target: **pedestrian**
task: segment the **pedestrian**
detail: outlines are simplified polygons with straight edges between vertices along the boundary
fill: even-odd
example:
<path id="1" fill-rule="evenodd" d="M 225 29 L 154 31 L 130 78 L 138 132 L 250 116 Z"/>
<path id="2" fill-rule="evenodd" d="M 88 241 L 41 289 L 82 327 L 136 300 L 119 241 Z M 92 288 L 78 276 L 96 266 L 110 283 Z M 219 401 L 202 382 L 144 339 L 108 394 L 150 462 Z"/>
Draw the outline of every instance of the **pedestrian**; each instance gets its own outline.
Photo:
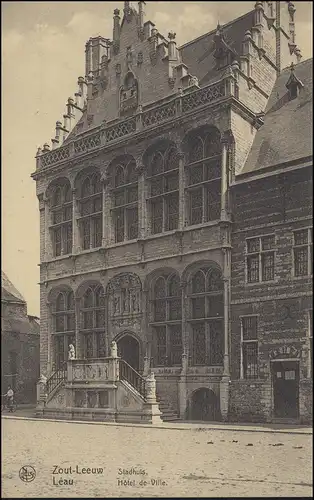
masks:
<path id="1" fill-rule="evenodd" d="M 8 390 L 5 396 L 7 400 L 7 406 L 9 410 L 9 412 L 13 412 L 14 404 L 13 405 L 14 396 L 14 392 L 10 386 L 8 386 Z"/>

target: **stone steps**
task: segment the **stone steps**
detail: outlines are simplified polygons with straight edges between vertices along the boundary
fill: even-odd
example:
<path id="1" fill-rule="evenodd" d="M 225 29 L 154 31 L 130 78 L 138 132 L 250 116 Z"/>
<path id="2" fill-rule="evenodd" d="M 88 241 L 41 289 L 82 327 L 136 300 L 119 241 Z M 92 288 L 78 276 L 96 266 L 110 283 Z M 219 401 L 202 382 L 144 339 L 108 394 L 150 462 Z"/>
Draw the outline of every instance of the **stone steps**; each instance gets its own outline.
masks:
<path id="1" fill-rule="evenodd" d="M 169 404 L 160 398 L 157 397 L 157 401 L 161 412 L 161 419 L 165 422 L 171 422 L 178 421 L 180 420 L 178 416 L 174 410 L 173 410 Z"/>

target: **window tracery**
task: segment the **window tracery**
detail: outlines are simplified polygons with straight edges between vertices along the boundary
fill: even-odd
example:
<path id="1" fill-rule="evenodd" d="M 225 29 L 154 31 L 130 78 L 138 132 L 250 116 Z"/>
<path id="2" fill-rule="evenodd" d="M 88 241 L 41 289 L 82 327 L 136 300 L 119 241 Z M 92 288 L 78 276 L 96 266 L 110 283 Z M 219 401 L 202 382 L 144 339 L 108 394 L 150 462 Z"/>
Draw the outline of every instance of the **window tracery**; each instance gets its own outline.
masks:
<path id="1" fill-rule="evenodd" d="M 72 221 L 73 215 L 72 190 L 69 181 L 64 180 L 58 182 L 53 188 L 50 200 L 51 225 L 50 228 L 52 240 L 53 254 L 55 257 L 72 253 Z"/>
<path id="2" fill-rule="evenodd" d="M 103 192 L 100 173 L 96 172 L 89 175 L 82 180 L 80 187 L 80 199 L 79 197 L 80 216 L 79 220 L 80 226 L 81 245 L 84 251 L 91 248 L 97 248 L 102 246 L 102 221 L 103 199 Z"/>
<path id="3" fill-rule="evenodd" d="M 105 297 L 103 288 L 100 284 L 88 287 L 82 298 L 81 311 L 81 334 L 83 335 L 84 343 L 84 356 L 87 358 L 94 358 L 103 357 L 106 355 L 105 338 Z"/>
<path id="4" fill-rule="evenodd" d="M 53 311 L 54 325 L 54 332 L 53 336 L 54 344 L 54 362 L 57 369 L 64 368 L 64 364 L 67 360 L 69 345 L 71 344 L 75 345 L 75 315 L 74 296 L 72 291 L 63 291 L 58 293 L 54 303 Z"/>

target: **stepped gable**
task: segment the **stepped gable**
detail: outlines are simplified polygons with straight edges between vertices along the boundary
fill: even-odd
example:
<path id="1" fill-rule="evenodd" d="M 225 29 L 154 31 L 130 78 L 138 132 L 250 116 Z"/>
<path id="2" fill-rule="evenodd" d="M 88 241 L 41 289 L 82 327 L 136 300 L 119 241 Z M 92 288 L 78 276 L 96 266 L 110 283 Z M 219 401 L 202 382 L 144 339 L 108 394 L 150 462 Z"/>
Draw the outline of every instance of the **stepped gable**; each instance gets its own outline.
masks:
<path id="1" fill-rule="evenodd" d="M 217 80 L 221 77 L 221 73 L 226 70 L 216 70 L 216 61 L 214 56 L 215 46 L 214 42 L 217 29 L 214 30 L 198 38 L 179 47 L 180 54 L 183 62 L 189 67 L 189 71 L 199 79 L 199 84 L 204 85 Z M 251 29 L 254 24 L 254 10 L 222 26 L 221 30 L 228 46 L 233 52 L 239 55 L 241 54 L 243 38 L 246 31 Z"/>
<path id="2" fill-rule="evenodd" d="M 21 294 L 15 287 L 4 272 L 2 270 L 1 273 L 1 290 L 2 300 L 7 301 L 26 303 L 25 299 L 24 298 Z"/>
<path id="3" fill-rule="evenodd" d="M 278 77 L 268 102 L 264 119 L 264 123 L 257 133 L 242 173 L 246 173 L 272 166 L 311 156 L 312 152 L 312 105 L 312 89 L 313 60 L 309 59 L 296 65 L 284 69 Z M 291 92 L 296 92 L 296 97 L 292 98 Z"/>

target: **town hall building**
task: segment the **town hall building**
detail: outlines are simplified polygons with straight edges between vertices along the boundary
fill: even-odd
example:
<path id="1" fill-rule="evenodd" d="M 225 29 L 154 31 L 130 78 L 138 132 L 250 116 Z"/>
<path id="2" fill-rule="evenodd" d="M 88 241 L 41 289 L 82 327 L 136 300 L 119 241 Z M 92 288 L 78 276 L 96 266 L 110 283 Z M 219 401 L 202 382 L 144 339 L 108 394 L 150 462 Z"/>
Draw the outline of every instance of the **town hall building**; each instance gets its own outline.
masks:
<path id="1" fill-rule="evenodd" d="M 150 400 L 145 389 L 146 380 L 155 380 L 157 398 L 155 414 L 166 420 L 310 421 L 312 413 L 312 86 L 312 60 L 303 61 L 295 32 L 296 8 L 292 2 L 255 2 L 250 12 L 178 48 L 175 33 L 161 34 L 153 22 L 145 19 L 145 2 L 139 1 L 136 9 L 127 1 L 122 12 L 114 9 L 112 39 L 100 36 L 88 39 L 85 49 L 85 77 L 78 77 L 78 90 L 68 100 L 62 122 L 57 120 L 55 138 L 37 151 L 35 178 L 40 215 L 40 364 L 45 385 L 43 415 L 134 421 L 142 421 Z M 69 362 L 69 348 L 76 351 Z"/>

